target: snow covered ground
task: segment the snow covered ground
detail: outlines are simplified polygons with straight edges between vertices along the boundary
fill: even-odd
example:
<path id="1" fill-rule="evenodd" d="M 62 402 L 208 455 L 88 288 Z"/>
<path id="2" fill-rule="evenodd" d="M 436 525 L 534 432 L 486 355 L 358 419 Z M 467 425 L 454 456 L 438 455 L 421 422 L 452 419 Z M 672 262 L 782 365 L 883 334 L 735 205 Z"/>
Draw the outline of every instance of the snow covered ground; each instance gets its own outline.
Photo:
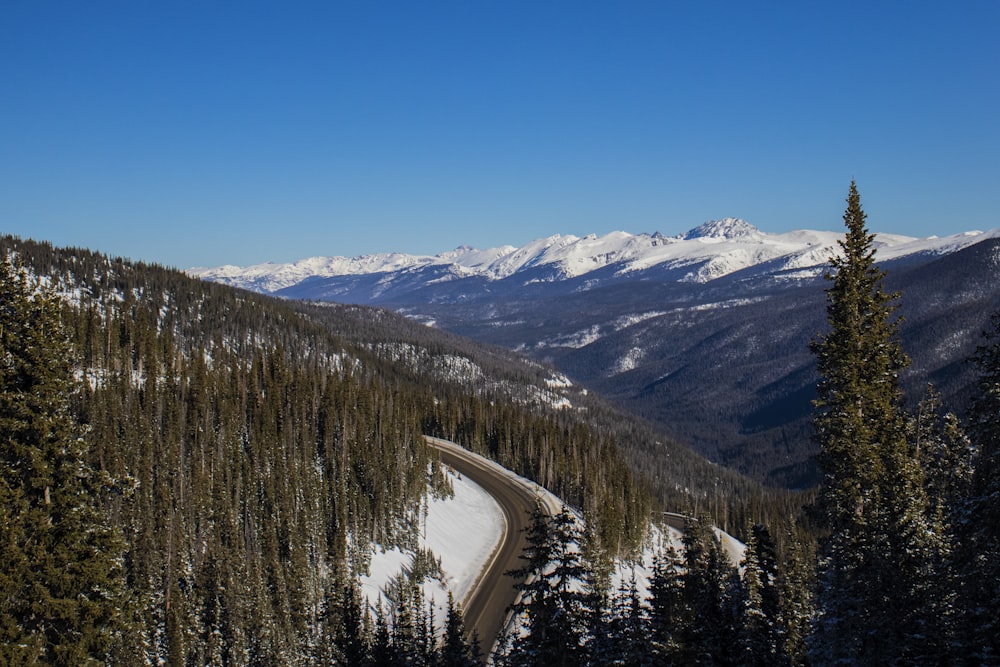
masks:
<path id="1" fill-rule="evenodd" d="M 425 602 L 432 602 L 435 610 L 435 627 L 443 629 L 446 616 L 448 591 L 459 601 L 463 602 L 503 536 L 505 529 L 505 522 L 501 509 L 494 499 L 474 482 L 446 468 L 446 473 L 454 491 L 452 498 L 434 498 L 429 492 L 419 537 L 419 546 L 440 559 L 443 576 L 439 579 L 427 579 L 420 585 Z M 396 549 L 386 550 L 376 547 L 372 556 L 368 575 L 361 577 L 362 593 L 373 609 L 381 601 L 384 610 L 388 607 L 385 592 L 393 580 L 412 567 L 414 553 Z M 653 557 L 657 550 L 670 542 L 678 552 L 682 550 L 681 533 L 672 526 L 652 529 L 649 544 L 637 562 L 618 563 L 612 578 L 612 590 L 634 576 L 640 594 L 646 597 L 652 569 Z M 745 546 L 726 533 L 716 530 L 730 558 L 737 565 L 741 559 Z M 560 499 L 527 480 L 507 470 L 507 475 L 542 492 L 551 511 L 556 512 L 563 504 Z"/>
<path id="2" fill-rule="evenodd" d="M 446 499 L 435 499 L 429 494 L 419 536 L 420 548 L 429 550 L 440 559 L 443 573 L 442 581 L 427 579 L 421 586 L 425 601 L 433 601 L 436 612 L 435 625 L 439 628 L 443 627 L 447 605 L 448 591 L 452 592 L 456 600 L 463 601 L 501 539 L 505 529 L 505 522 L 500 508 L 494 499 L 475 483 L 450 471 L 446 472 L 454 490 L 454 497 Z M 376 548 L 371 560 L 369 574 L 361 578 L 362 594 L 372 606 L 385 599 L 384 592 L 393 579 L 412 566 L 414 554 L 403 552 L 398 549 L 386 550 Z"/>

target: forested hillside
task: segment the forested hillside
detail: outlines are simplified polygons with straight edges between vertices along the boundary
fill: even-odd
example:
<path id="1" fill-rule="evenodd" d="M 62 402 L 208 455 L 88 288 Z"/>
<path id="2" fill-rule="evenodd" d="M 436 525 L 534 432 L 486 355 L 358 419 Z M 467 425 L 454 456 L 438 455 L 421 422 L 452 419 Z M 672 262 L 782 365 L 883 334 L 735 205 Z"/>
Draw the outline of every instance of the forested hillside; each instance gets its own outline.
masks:
<path id="1" fill-rule="evenodd" d="M 563 461 L 577 470 L 563 482 L 548 487 L 575 506 L 582 507 L 584 495 L 604 506 L 587 508 L 597 514 L 621 511 L 622 492 L 582 494 L 588 478 L 584 469 L 603 469 L 605 464 L 593 466 L 593 457 L 616 452 L 651 490 L 660 508 L 706 513 L 727 530 L 741 534 L 747 519 L 780 521 L 797 512 L 802 502 L 802 495 L 765 487 L 728 469 L 712 464 L 635 416 L 616 408 L 584 387 L 575 386 L 550 367 L 498 347 L 493 347 L 425 325 L 389 311 L 362 306 L 292 301 L 288 305 L 315 318 L 344 339 L 370 350 L 386 363 L 393 382 L 407 382 L 422 388 L 432 375 L 438 396 L 447 398 L 448 411 L 436 404 L 428 432 L 460 442 L 539 482 L 553 475 L 552 461 Z M 551 429 L 572 434 L 562 451 L 552 449 L 559 440 L 552 437 Z M 541 455 L 525 455 L 516 451 L 517 442 L 529 443 L 525 450 Z M 456 365 L 471 364 L 464 374 L 456 371 Z M 606 444 L 597 451 L 593 444 L 594 437 Z M 535 406 L 536 412 L 524 411 L 521 406 Z M 614 485 L 626 480 L 605 482 Z"/>
<path id="2" fill-rule="evenodd" d="M 114 644 L 114 661 L 122 664 L 297 663 L 325 659 L 337 621 L 337 599 L 349 573 L 360 567 L 370 539 L 391 545 L 407 538 L 407 514 L 426 490 L 428 458 L 415 399 L 385 386 L 324 330 L 287 309 L 244 294 L 201 285 L 169 270 L 123 262 L 84 251 L 56 251 L 47 246 L 6 240 L 5 252 L 57 291 L 70 293 L 63 316 L 81 385 L 71 404 L 82 425 L 88 463 L 110 479 L 101 497 L 103 512 L 124 539 L 123 565 L 128 599 L 120 634 Z"/>
<path id="3" fill-rule="evenodd" d="M 8 237 L 0 240 L 0 253 L 23 269 L 28 291 L 46 289 L 62 311 L 49 335 L 66 341 L 75 389 L 67 398 L 83 440 L 86 463 L 105 479 L 97 494 L 106 523 L 123 537 L 122 566 L 128 600 L 114 648 L 115 661 L 126 663 L 206 664 L 210 662 L 294 664 L 327 659 L 335 653 L 345 581 L 364 568 L 369 543 L 406 544 L 414 539 L 413 515 L 434 467 L 421 435 L 431 433 L 454 438 L 538 480 L 586 512 L 595 528 L 592 545 L 628 549 L 640 541 L 653 503 L 646 481 L 631 473 L 618 451 L 622 429 L 592 427 L 578 417 L 586 411 L 560 409 L 535 381 L 552 373 L 539 366 L 517 368 L 513 358 L 477 349 L 479 364 L 472 364 L 457 340 L 414 342 L 392 316 L 379 336 L 381 312 L 298 305 L 198 281 L 172 270 Z M 718 479 L 682 472 L 672 479 L 673 496 L 727 509 L 738 482 L 719 488 Z"/>

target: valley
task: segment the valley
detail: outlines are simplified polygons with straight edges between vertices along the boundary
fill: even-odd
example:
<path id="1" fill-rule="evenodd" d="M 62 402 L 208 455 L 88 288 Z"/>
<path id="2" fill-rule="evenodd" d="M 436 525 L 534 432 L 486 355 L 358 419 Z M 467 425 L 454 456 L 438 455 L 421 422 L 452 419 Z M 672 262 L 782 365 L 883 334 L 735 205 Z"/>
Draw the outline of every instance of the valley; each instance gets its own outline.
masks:
<path id="1" fill-rule="evenodd" d="M 802 489 L 819 482 L 808 420 L 816 379 L 810 343 L 823 329 L 826 261 L 837 252 L 837 233 L 802 231 L 773 236 L 738 219 L 710 222 L 679 236 L 614 234 L 603 237 L 551 237 L 520 248 L 506 247 L 482 251 L 466 248 L 428 258 L 398 254 L 357 258 L 316 258 L 298 263 L 195 271 L 204 278 L 295 299 L 339 301 L 390 308 L 418 322 L 522 353 L 556 368 L 574 383 L 599 393 L 614 404 L 712 460 L 772 486 Z M 902 339 L 913 361 L 902 377 L 909 399 L 915 403 L 932 383 L 948 408 L 961 412 L 970 382 L 967 360 L 1000 297 L 1000 230 L 924 239 L 876 235 L 875 246 L 890 288 L 901 293 Z"/>

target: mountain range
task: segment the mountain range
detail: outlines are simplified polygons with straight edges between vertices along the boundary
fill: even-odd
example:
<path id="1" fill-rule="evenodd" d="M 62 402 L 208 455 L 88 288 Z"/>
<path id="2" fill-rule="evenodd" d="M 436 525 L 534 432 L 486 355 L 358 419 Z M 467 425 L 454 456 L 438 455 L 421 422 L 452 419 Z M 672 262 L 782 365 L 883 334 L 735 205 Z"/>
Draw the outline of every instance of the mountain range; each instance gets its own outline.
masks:
<path id="1" fill-rule="evenodd" d="M 611 233 L 600 237 L 593 235 L 582 237 L 557 235 L 539 239 L 519 248 L 510 245 L 484 250 L 464 246 L 432 256 L 391 253 L 352 257 L 315 257 L 287 264 L 266 263 L 245 267 L 194 268 L 188 272 L 203 278 L 260 292 L 300 298 L 348 297 L 352 302 L 395 303 L 405 300 L 409 291 L 423 294 L 428 286 L 444 283 L 471 284 L 508 282 L 524 287 L 537 283 L 571 282 L 579 292 L 613 282 L 641 280 L 651 277 L 646 273 L 654 270 L 659 278 L 669 277 L 679 282 L 704 284 L 738 272 L 753 269 L 791 279 L 819 272 L 837 248 L 838 232 L 802 230 L 769 235 L 737 217 L 707 222 L 682 235 Z M 882 260 L 912 255 L 948 253 L 975 243 L 992 234 L 970 232 L 952 236 L 921 239 L 897 235 L 878 235 L 877 246 Z M 462 300 L 466 292 L 450 284 L 450 290 L 432 290 L 443 301 Z M 427 300 L 414 294 L 416 301 Z"/>
<path id="2" fill-rule="evenodd" d="M 842 234 L 836 232 L 801 230 L 780 234 L 765 233 L 743 220 L 730 218 L 707 222 L 681 235 L 612 233 L 598 237 L 552 236 L 524 245 L 481 250 L 465 246 L 433 256 L 394 253 L 351 258 L 317 257 L 292 263 L 190 270 L 200 278 L 291 299 L 377 305 L 448 331 L 512 349 L 555 365 L 573 381 L 596 391 L 716 461 L 778 486 L 805 487 L 817 481 L 808 418 L 816 376 L 808 342 L 825 329 L 824 277 Z M 913 362 L 903 382 L 912 400 L 918 399 L 929 381 L 941 392 L 944 405 L 961 414 L 970 377 L 964 360 L 971 354 L 991 312 L 1000 309 L 1000 229 L 928 238 L 876 234 L 874 247 L 890 288 L 901 292 L 902 341 Z"/>

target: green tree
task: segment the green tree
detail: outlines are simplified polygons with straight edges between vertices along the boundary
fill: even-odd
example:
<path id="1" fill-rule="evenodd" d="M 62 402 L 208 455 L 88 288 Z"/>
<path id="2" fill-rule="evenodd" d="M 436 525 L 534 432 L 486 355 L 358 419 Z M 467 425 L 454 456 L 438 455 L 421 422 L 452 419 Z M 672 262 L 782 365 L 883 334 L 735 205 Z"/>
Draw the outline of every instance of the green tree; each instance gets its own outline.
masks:
<path id="1" fill-rule="evenodd" d="M 851 183 L 845 214 L 846 236 L 840 243 L 843 255 L 832 259 L 831 286 L 826 293 L 829 332 L 812 343 L 820 376 L 814 414 L 815 436 L 821 450 L 819 459 L 824 478 L 819 501 L 820 517 L 831 535 L 822 543 L 817 622 L 812 654 L 817 663 L 893 664 L 917 658 L 931 629 L 928 586 L 935 537 L 927 522 L 927 504 L 920 467 L 911 449 L 898 375 L 909 363 L 898 342 L 899 321 L 893 317 L 897 295 L 883 291 L 884 272 L 875 265 L 874 235 L 868 232 L 856 185 Z"/>
<path id="2" fill-rule="evenodd" d="M 960 582 L 962 619 L 960 625 L 963 630 L 962 647 L 969 663 L 1000 664 L 1000 540 L 1000 312 L 992 316 L 991 329 L 983 333 L 983 341 L 973 358 L 978 368 L 977 392 L 969 413 L 968 433 L 977 451 L 968 502 L 960 518 L 957 563 Z"/>
<path id="3" fill-rule="evenodd" d="M 441 667 L 473 667 L 480 664 L 481 658 L 478 643 L 478 638 L 474 636 L 471 643 L 466 640 L 463 614 L 459 604 L 455 600 L 450 590 L 448 596 L 447 617 L 442 642 L 440 663 Z"/>
<path id="4" fill-rule="evenodd" d="M 738 641 L 738 613 L 735 598 L 738 579 L 737 570 L 722 547 L 721 541 L 707 518 L 686 517 L 684 525 L 683 536 L 683 571 L 680 576 L 682 587 L 682 611 L 677 630 L 681 639 L 679 659 L 680 664 L 719 665 L 735 664 Z"/>
<path id="5" fill-rule="evenodd" d="M 683 626 L 683 585 L 681 579 L 681 559 L 673 545 L 668 542 L 659 548 L 654 557 L 652 574 L 649 585 L 650 625 L 650 640 L 655 655 L 664 663 L 674 663 L 680 652 L 680 631 Z"/>
<path id="6" fill-rule="evenodd" d="M 87 443 L 70 407 L 73 394 L 77 389 L 70 364 L 70 346 L 60 320 L 62 302 L 50 291 L 33 286 L 25 271 L 16 271 L 6 262 L 0 262 L 0 467 L 0 649 L 0 663 L 84 665 L 102 663 L 123 623 L 124 591 L 121 561 L 124 545 L 119 533 L 109 527 L 100 509 L 101 496 L 111 479 L 87 463 Z"/>
<path id="7" fill-rule="evenodd" d="M 742 665 L 774 666 L 783 662 L 782 649 L 780 639 L 778 590 L 776 585 L 779 575 L 775 545 L 766 526 L 756 524 L 751 527 L 742 564 L 743 574 L 740 588 L 738 663 Z"/>
<path id="8" fill-rule="evenodd" d="M 506 664 L 536 665 L 548 667 L 578 665 L 584 662 L 583 641 L 585 632 L 584 593 L 578 589 L 585 576 L 585 568 L 573 543 L 579 543 L 580 538 L 573 515 L 564 507 L 558 514 L 550 519 L 538 507 L 533 514 L 531 524 L 527 529 L 527 545 L 521 559 L 526 561 L 525 566 L 509 573 L 522 581 L 515 586 L 522 592 L 522 599 L 512 607 L 515 614 L 525 616 L 525 633 L 513 640 Z"/>
<path id="9" fill-rule="evenodd" d="M 813 567 L 812 542 L 805 542 L 797 532 L 794 523 L 790 521 L 788 529 L 786 555 L 779 570 L 779 577 L 777 581 L 781 635 L 781 652 L 788 664 L 797 667 L 808 664 L 808 651 L 807 642 L 814 615 L 814 605 L 815 571 Z"/>

